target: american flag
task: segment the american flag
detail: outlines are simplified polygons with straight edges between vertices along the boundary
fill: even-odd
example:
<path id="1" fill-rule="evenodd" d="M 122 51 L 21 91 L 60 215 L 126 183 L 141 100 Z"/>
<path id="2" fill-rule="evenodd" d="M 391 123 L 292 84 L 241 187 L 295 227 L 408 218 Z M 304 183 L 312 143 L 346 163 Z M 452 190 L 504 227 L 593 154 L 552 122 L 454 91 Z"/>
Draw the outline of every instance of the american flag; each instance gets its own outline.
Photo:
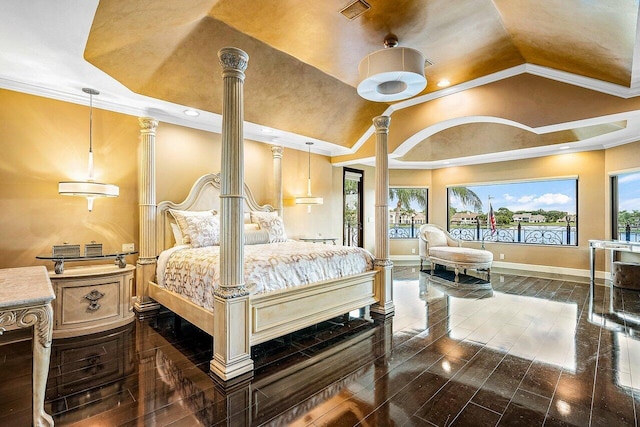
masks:
<path id="1" fill-rule="evenodd" d="M 490 202 L 489 219 L 491 230 L 491 235 L 494 235 L 496 231 L 496 220 L 495 215 L 491 204 Z"/>

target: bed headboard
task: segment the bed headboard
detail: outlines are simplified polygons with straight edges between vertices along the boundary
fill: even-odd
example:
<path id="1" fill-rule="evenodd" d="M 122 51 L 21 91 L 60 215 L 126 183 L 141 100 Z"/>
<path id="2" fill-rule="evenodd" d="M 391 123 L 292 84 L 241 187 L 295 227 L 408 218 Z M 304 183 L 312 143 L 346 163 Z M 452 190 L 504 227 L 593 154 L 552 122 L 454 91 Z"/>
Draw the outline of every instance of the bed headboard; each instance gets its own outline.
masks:
<path id="1" fill-rule="evenodd" d="M 157 255 L 162 251 L 174 245 L 174 239 L 170 224 L 176 222 L 170 212 L 171 209 L 194 211 L 211 210 L 220 211 L 220 173 L 207 174 L 199 178 L 192 187 L 186 199 L 180 203 L 176 203 L 169 201 L 163 201 L 158 204 L 156 209 L 157 229 Z M 255 199 L 250 189 L 245 182 L 244 187 L 244 211 L 246 215 L 251 211 L 258 211 L 271 212 L 275 209 L 270 205 L 260 205 Z"/>

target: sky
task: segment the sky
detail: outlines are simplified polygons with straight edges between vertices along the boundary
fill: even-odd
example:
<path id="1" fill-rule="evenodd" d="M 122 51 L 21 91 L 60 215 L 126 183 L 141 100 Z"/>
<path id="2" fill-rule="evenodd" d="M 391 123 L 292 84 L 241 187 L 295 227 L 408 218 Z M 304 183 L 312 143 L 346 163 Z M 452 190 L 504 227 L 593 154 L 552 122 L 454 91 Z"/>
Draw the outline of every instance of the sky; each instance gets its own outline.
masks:
<path id="1" fill-rule="evenodd" d="M 576 214 L 576 182 L 573 178 L 566 180 L 536 181 L 500 184 L 496 184 L 473 186 L 465 186 L 477 194 L 483 202 L 483 213 L 488 212 L 489 198 L 494 210 L 505 207 L 513 212 L 520 211 L 532 211 L 540 209 L 547 211 L 553 210 L 564 211 L 570 214 Z M 452 198 L 449 203 L 459 211 L 467 210 L 472 211 L 471 207 L 463 206 L 457 199 Z"/>
<path id="2" fill-rule="evenodd" d="M 636 210 L 640 211 L 640 172 L 635 173 L 625 174 L 620 174 L 618 180 L 619 192 L 619 211 L 625 210 L 629 212 Z"/>

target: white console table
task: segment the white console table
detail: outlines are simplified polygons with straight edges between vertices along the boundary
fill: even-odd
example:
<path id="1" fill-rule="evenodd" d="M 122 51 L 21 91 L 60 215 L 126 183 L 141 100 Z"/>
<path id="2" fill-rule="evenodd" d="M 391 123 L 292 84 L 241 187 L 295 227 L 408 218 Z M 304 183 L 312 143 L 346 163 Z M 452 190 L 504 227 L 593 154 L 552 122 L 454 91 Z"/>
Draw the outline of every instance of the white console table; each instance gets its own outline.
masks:
<path id="1" fill-rule="evenodd" d="M 0 269 L 0 334 L 8 330 L 33 327 L 33 363 L 32 412 L 33 426 L 54 426 L 53 418 L 44 411 L 44 401 L 50 361 L 53 321 L 52 301 L 55 297 L 46 268 L 41 267 L 28 267 Z"/>
<path id="2" fill-rule="evenodd" d="M 595 268 L 596 250 L 601 249 L 610 251 L 610 259 L 613 264 L 615 252 L 629 252 L 640 253 L 640 242 L 632 242 L 613 240 L 589 240 L 590 254 L 590 288 L 592 295 L 595 282 Z"/>

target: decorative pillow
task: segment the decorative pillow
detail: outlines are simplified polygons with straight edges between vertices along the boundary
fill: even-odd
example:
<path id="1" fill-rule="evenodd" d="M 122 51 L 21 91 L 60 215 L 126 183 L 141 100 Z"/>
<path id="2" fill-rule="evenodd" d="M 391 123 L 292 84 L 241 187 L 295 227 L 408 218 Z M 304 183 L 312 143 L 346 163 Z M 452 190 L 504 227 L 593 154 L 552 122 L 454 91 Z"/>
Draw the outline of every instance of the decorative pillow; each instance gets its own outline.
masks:
<path id="1" fill-rule="evenodd" d="M 258 224 L 256 223 L 245 223 L 244 225 L 244 229 L 245 233 L 247 232 L 260 230 L 260 228 Z"/>
<path id="2" fill-rule="evenodd" d="M 264 244 L 269 243 L 270 238 L 269 237 L 269 233 L 265 230 L 251 230 L 245 231 L 244 238 L 244 245 Z"/>
<path id="3" fill-rule="evenodd" d="M 437 230 L 431 230 L 426 232 L 427 236 L 427 239 L 429 243 L 429 247 L 448 246 L 448 242 L 446 236 L 443 231 Z"/>
<path id="4" fill-rule="evenodd" d="M 207 246 L 220 245 L 220 225 L 218 216 L 214 215 L 209 215 L 207 216 L 184 216 L 188 229 L 188 234 L 190 238 L 190 245 L 195 248 Z"/>
<path id="5" fill-rule="evenodd" d="M 278 242 L 283 242 L 287 241 L 287 238 L 282 218 L 278 216 L 276 212 L 267 212 L 251 211 L 251 221 L 256 223 L 259 225 L 261 230 L 266 230 L 269 235 L 269 243 Z"/>
<path id="6" fill-rule="evenodd" d="M 175 241 L 175 245 L 182 245 L 184 244 L 183 240 L 183 236 L 177 223 L 170 223 L 172 231 Z"/>
<path id="7" fill-rule="evenodd" d="M 206 217 L 215 215 L 216 211 L 212 210 L 202 211 L 189 211 L 170 209 L 170 212 L 176 221 L 181 232 L 182 236 L 183 244 L 191 244 L 190 236 L 188 230 L 188 226 L 185 219 L 187 217 L 200 217 L 204 216 Z"/>

